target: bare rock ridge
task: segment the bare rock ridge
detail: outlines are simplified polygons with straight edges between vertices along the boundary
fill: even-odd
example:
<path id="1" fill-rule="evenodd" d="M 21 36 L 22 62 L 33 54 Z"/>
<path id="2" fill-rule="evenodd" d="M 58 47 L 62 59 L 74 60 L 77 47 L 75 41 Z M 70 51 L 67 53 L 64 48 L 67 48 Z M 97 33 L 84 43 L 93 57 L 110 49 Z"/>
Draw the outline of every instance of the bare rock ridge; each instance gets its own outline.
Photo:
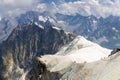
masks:
<path id="1" fill-rule="evenodd" d="M 47 70 L 47 67 L 45 63 L 40 60 L 38 59 L 40 58 L 36 58 L 35 61 L 34 66 L 33 67 L 27 75 L 25 80 L 59 80 L 62 75 L 56 72 L 49 72 L 51 71 Z"/>
<path id="2" fill-rule="evenodd" d="M 117 48 L 113 49 L 113 50 L 109 56 L 110 56 L 120 51 L 120 48 Z"/>
<path id="3" fill-rule="evenodd" d="M 14 29 L 10 35 L 9 36 L 7 40 L 3 42 L 1 47 L 2 65 L 1 74 L 4 80 L 16 80 L 20 77 L 21 77 L 23 73 L 32 68 L 33 62 L 36 57 L 36 56 L 40 56 L 46 54 L 53 54 L 57 52 L 62 46 L 67 44 L 73 40 L 76 36 L 72 34 L 64 32 L 63 30 L 59 30 L 55 28 L 54 28 L 50 25 L 48 23 L 43 25 L 36 25 L 34 22 L 28 25 L 18 25 L 18 27 Z"/>

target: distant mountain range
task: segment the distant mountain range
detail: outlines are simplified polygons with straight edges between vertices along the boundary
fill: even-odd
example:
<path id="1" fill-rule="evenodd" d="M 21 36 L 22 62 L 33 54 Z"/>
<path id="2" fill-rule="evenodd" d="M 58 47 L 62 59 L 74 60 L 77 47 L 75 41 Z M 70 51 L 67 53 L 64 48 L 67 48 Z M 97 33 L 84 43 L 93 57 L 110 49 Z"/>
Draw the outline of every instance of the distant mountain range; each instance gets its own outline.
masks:
<path id="1" fill-rule="evenodd" d="M 58 14 L 58 13 L 53 16 L 52 14 L 52 16 L 47 12 L 41 13 L 33 11 L 28 11 L 30 12 L 26 12 L 26 13 L 19 16 L 14 19 L 9 17 L 10 18 L 6 18 L 8 17 L 1 19 L 0 24 L 0 41 L 5 40 L 6 38 L 17 24 L 28 24 L 33 21 L 34 21 L 38 22 L 39 20 L 42 21 L 38 23 L 42 23 L 43 21 L 43 17 L 46 20 L 50 21 L 50 25 L 51 24 L 57 27 L 60 27 L 66 31 L 75 33 L 76 34 L 81 35 L 87 38 L 87 39 L 97 43 L 105 47 L 109 48 L 113 48 L 120 47 L 120 17 L 115 16 L 111 16 L 104 18 L 100 17 L 98 18 L 94 16 L 82 16 L 78 14 L 74 15 L 68 15 Z"/>
<path id="2" fill-rule="evenodd" d="M 90 41 L 84 38 L 85 37 L 102 45 L 106 46 L 110 48 L 114 48 L 119 46 L 119 38 L 120 40 L 119 33 L 119 17 L 110 16 L 107 18 L 97 18 L 93 16 L 82 16 L 78 14 L 74 16 L 58 14 L 51 16 L 47 12 L 41 13 L 30 11 L 17 17 L 13 19 L 14 18 L 3 18 L 1 21 L 1 27 L 2 25 L 1 31 L 3 31 L 1 38 L 0 51 L 0 64 L 1 62 L 0 68 L 1 72 L 0 73 L 0 79 L 3 80 L 56 80 L 60 80 L 60 79 L 64 80 L 68 79 L 77 80 L 81 79 L 86 80 L 95 80 L 99 79 L 104 80 L 109 80 L 108 76 L 112 79 L 118 79 L 119 77 L 119 71 L 116 70 L 112 70 L 112 65 L 112 64 L 116 65 L 120 65 L 114 62 L 118 60 L 119 63 L 119 48 L 114 51 L 111 53 L 112 50 L 102 47 L 96 43 Z M 107 76 L 103 77 L 105 74 L 106 76 L 105 71 L 110 71 L 111 69 L 111 71 Z M 118 69 L 119 70 L 119 67 L 115 66 L 113 66 L 114 67 Z M 112 78 L 112 73 L 116 74 L 114 75 Z M 102 69 L 104 68 L 102 67 L 108 67 L 106 68 Z M 4 39 L 2 38 L 4 35 Z M 116 75 L 118 76 L 114 77 Z M 98 76 L 100 75 L 101 77 Z"/>
<path id="3" fill-rule="evenodd" d="M 106 1 L 98 0 L 34 0 L 26 0 L 28 1 L 21 0 L 15 1 L 17 0 L 12 0 L 8 1 L 4 0 L 0 2 L 0 12 L 1 10 L 0 17 L 0 80 L 120 80 L 120 22 L 120 12 L 119 8 L 120 0 L 104 0 Z"/>
<path id="4" fill-rule="evenodd" d="M 120 41 L 119 43 L 120 39 L 120 17 L 112 16 L 110 16 L 106 18 L 99 17 L 101 18 L 97 18 L 94 16 L 83 16 L 79 15 L 79 14 L 74 16 L 70 16 L 62 15 L 58 14 L 57 17 L 58 15 L 58 19 L 56 20 L 62 20 L 69 25 L 65 30 L 69 30 L 70 27 L 71 29 L 71 31 L 77 34 L 79 34 L 94 42 L 96 42 L 105 47 L 110 48 L 112 48 L 119 47 L 120 45 L 119 46 Z"/>

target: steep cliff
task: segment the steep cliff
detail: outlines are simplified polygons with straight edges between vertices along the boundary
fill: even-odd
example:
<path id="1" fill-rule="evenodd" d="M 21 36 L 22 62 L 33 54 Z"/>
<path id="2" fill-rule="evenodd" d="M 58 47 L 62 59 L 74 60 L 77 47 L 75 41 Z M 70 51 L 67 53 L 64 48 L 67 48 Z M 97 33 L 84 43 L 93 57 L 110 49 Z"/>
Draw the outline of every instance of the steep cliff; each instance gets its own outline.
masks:
<path id="1" fill-rule="evenodd" d="M 1 47 L 2 59 L 2 64 L 1 74 L 4 78 L 4 80 L 15 80 L 19 79 L 22 75 L 24 73 L 28 71 L 33 66 L 33 62 L 36 56 L 40 56 L 46 54 L 53 54 L 57 52 L 62 46 L 67 44 L 72 41 L 75 37 L 75 35 L 68 33 L 67 33 L 62 30 L 55 27 L 52 27 L 50 24 L 46 23 L 43 25 L 39 25 L 35 22 L 30 23 L 32 24 L 26 25 L 19 25 L 17 26 L 19 27 L 15 28 L 6 41 L 3 42 Z"/>
<path id="2" fill-rule="evenodd" d="M 60 73 L 54 72 L 50 72 L 47 68 L 47 66 L 44 62 L 39 59 L 39 57 L 35 59 L 33 68 L 30 70 L 25 79 L 26 80 L 59 80 L 62 75 Z"/>

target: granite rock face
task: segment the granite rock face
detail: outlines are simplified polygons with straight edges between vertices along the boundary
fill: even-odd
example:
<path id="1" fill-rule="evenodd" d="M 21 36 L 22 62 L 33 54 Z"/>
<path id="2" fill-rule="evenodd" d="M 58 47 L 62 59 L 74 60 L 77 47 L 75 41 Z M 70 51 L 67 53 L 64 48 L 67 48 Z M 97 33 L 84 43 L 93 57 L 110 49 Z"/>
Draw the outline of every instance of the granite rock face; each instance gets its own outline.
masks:
<path id="1" fill-rule="evenodd" d="M 34 62 L 35 62 L 33 67 L 29 72 L 26 77 L 26 80 L 59 80 L 62 75 L 60 73 L 54 72 L 49 72 L 51 71 L 47 70 L 47 67 L 45 63 L 40 60 L 38 59 L 40 58 L 36 58 Z"/>
<path id="2" fill-rule="evenodd" d="M 37 26 L 34 22 L 28 25 L 18 25 L 9 36 L 8 39 L 1 44 L 1 53 L 2 58 L 1 63 L 2 63 L 1 74 L 4 78 L 4 80 L 16 80 L 20 78 L 18 77 L 22 76 L 22 73 L 26 72 L 28 70 L 33 66 L 33 62 L 36 57 L 36 56 L 40 56 L 46 54 L 53 54 L 57 52 L 61 47 L 67 44 L 72 41 L 75 37 L 75 35 L 69 33 L 65 33 L 62 29 L 58 30 L 57 29 L 52 27 L 51 25 L 47 23 L 42 26 L 44 28 L 41 28 L 38 24 Z"/>

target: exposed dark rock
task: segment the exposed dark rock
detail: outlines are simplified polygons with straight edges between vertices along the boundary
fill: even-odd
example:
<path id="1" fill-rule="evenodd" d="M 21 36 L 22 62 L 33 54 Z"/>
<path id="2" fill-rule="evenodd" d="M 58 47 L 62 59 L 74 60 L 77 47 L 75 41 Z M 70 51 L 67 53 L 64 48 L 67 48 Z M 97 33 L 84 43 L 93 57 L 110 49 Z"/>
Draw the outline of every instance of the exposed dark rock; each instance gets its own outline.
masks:
<path id="1" fill-rule="evenodd" d="M 0 46 L 0 63 L 1 65 L 2 63 L 2 59 L 1 50 L 1 43 Z M 1 74 L 0 76 L 0 80 L 3 80 L 3 78 Z M 1 66 L 0 64 L 0 68 L 1 70 L 3 68 L 2 65 Z"/>
<path id="2" fill-rule="evenodd" d="M 26 80 L 60 80 L 58 79 L 62 76 L 58 73 L 56 72 L 51 72 L 48 70 L 47 69 L 46 64 L 41 61 L 38 59 L 36 59 L 33 67 L 26 77 Z"/>
<path id="3" fill-rule="evenodd" d="M 44 29 L 42 28 L 41 28 L 33 23 L 29 24 L 31 25 L 19 25 L 17 26 L 19 27 L 15 28 L 6 41 L 3 42 L 1 47 L 2 59 L 2 67 L 4 67 L 1 72 L 3 72 L 4 73 L 0 73 L 7 79 L 5 80 L 12 80 L 12 77 L 17 77 L 21 76 L 21 73 L 17 72 L 19 71 L 16 71 L 18 67 L 25 70 L 24 71 L 32 67 L 33 61 L 34 60 L 36 56 L 38 56 L 46 54 L 53 54 L 57 52 L 62 46 L 67 44 L 72 41 L 75 37 L 75 35 L 71 34 L 67 34 L 62 30 L 58 30 L 51 27 L 53 26 L 46 24 L 48 25 L 44 25 Z"/>
<path id="4" fill-rule="evenodd" d="M 109 56 L 110 56 L 120 51 L 120 48 L 117 48 L 113 49 L 113 50 Z"/>

